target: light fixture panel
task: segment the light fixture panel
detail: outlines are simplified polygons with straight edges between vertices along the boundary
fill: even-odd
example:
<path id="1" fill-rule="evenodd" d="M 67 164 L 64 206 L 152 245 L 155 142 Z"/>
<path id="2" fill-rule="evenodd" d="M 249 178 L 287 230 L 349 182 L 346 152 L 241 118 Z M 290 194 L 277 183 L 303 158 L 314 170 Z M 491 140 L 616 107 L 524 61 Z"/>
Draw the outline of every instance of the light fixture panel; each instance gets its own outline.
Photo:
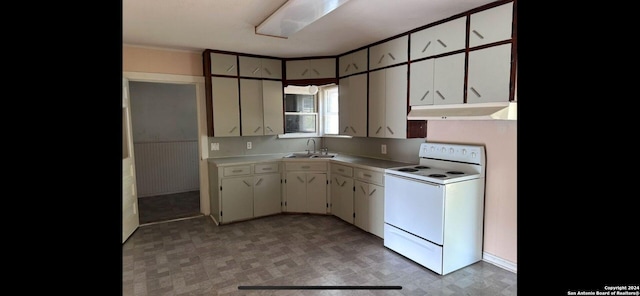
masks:
<path id="1" fill-rule="evenodd" d="M 349 0 L 290 0 L 285 3 L 264 21 L 255 28 L 256 34 L 287 38 L 340 6 Z"/>

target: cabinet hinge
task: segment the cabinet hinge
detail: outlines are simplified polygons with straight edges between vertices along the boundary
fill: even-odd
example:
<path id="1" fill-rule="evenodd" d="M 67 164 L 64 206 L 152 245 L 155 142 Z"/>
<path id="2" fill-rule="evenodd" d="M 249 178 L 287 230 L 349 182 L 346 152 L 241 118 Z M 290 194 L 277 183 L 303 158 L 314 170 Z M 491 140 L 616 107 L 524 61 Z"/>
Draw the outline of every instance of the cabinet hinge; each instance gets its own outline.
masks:
<path id="1" fill-rule="evenodd" d="M 222 186 L 220 186 L 220 191 L 222 191 Z"/>
<path id="2" fill-rule="evenodd" d="M 283 180 L 281 179 L 280 181 L 282 185 L 283 181 Z"/>
<path id="3" fill-rule="evenodd" d="M 329 208 L 329 203 L 326 203 L 326 207 Z"/>
<path id="4" fill-rule="evenodd" d="M 220 215 L 222 218 L 222 211 L 220 211 Z"/>
<path id="5" fill-rule="evenodd" d="M 353 214 L 353 218 L 357 217 L 356 216 L 355 211 Z"/>
<path id="6" fill-rule="evenodd" d="M 284 179 L 284 183 L 286 184 L 286 179 Z"/>
<path id="7" fill-rule="evenodd" d="M 329 180 L 327 180 L 326 182 L 327 186 L 329 184 Z"/>
<path id="8" fill-rule="evenodd" d="M 352 187 L 354 188 L 352 188 L 355 193 L 355 186 Z"/>

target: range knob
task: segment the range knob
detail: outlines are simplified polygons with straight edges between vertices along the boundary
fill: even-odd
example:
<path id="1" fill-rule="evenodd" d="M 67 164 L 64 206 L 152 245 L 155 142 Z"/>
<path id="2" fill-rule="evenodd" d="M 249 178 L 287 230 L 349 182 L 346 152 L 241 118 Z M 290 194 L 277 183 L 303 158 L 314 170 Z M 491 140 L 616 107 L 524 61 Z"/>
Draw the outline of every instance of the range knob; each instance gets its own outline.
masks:
<path id="1" fill-rule="evenodd" d="M 450 154 L 452 154 L 456 151 L 452 148 L 449 149 Z"/>
<path id="2" fill-rule="evenodd" d="M 443 148 L 441 149 L 442 153 L 446 153 L 446 148 L 445 147 L 441 147 Z"/>
<path id="3" fill-rule="evenodd" d="M 462 149 L 462 154 L 464 155 L 468 154 L 467 153 L 466 149 Z"/>

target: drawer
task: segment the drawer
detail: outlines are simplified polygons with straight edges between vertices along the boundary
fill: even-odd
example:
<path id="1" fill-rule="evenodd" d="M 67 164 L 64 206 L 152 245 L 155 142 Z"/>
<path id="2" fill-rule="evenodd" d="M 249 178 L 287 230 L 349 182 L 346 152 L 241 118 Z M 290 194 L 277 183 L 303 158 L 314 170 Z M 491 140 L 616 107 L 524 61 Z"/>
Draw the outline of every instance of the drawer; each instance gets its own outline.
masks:
<path id="1" fill-rule="evenodd" d="M 355 171 L 355 178 L 356 178 L 363 181 L 380 185 L 384 185 L 384 174 L 380 172 L 378 172 L 356 168 Z"/>
<path id="2" fill-rule="evenodd" d="M 223 175 L 226 176 L 234 176 L 245 175 L 249 175 L 251 174 L 250 165 L 245 165 L 247 166 L 240 166 L 224 167 L 223 171 Z"/>
<path id="3" fill-rule="evenodd" d="M 286 170 L 291 171 L 291 170 L 302 171 L 326 171 L 327 169 L 327 163 L 325 162 L 316 162 L 312 163 L 298 162 L 290 162 L 285 164 L 286 168 Z"/>
<path id="4" fill-rule="evenodd" d="M 344 175 L 342 176 L 352 177 L 353 175 L 353 168 L 351 167 L 346 166 L 338 164 L 333 164 L 333 163 L 329 166 L 331 166 L 331 173 L 335 174 Z"/>
<path id="5" fill-rule="evenodd" d="M 278 163 L 266 163 L 262 164 L 255 164 L 254 169 L 254 173 L 258 174 L 261 173 L 270 173 L 279 172 L 279 167 Z"/>

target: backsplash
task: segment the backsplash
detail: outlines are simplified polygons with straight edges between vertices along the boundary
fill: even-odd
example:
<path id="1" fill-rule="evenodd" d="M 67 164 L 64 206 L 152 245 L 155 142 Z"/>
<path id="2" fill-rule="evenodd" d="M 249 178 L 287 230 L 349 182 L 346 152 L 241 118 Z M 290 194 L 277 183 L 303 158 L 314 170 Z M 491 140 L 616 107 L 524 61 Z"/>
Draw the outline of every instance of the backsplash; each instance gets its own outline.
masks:
<path id="1" fill-rule="evenodd" d="M 330 137 L 320 138 L 316 137 L 304 138 L 277 138 L 277 136 L 250 136 L 245 137 L 209 137 L 208 149 L 210 158 L 253 155 L 295 152 L 302 152 L 312 148 L 312 141 L 307 147 L 307 139 L 315 139 L 317 152 L 323 147 L 327 147 L 329 152 L 338 153 L 404 162 L 413 163 L 418 163 L 418 151 L 421 143 L 425 142 L 425 138 L 407 139 L 362 138 L 357 137 L 351 138 L 338 138 Z M 219 146 L 219 150 L 211 150 L 211 143 L 217 143 Z M 387 154 L 381 154 L 381 145 L 386 145 Z M 247 149 L 247 142 L 251 142 L 252 149 Z"/>

